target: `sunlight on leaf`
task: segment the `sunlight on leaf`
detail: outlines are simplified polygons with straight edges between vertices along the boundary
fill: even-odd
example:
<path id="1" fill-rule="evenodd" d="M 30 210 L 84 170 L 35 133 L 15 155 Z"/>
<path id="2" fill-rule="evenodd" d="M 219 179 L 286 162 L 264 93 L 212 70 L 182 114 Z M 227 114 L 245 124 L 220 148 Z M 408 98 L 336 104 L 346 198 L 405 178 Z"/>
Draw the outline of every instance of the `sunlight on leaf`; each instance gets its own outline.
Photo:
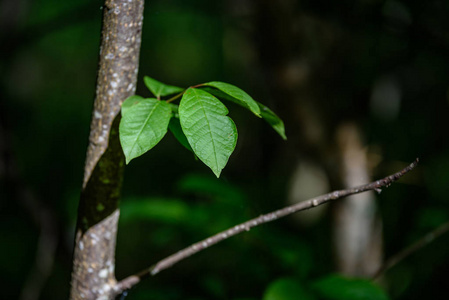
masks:
<path id="1" fill-rule="evenodd" d="M 288 140 L 285 134 L 285 130 L 283 121 L 272 111 L 266 106 L 261 103 L 254 101 L 258 107 L 258 115 L 253 111 L 257 116 L 261 117 L 270 124 L 273 129 L 285 140 Z M 221 90 L 207 86 L 205 86 L 210 84 L 206 83 L 202 89 L 203 90 L 221 99 L 227 100 L 249 109 L 248 105 L 244 102 L 237 99 L 226 93 Z"/>
<path id="2" fill-rule="evenodd" d="M 208 86 L 213 87 L 217 89 L 223 93 L 231 97 L 223 97 L 226 99 L 234 102 L 248 109 L 252 112 L 257 116 L 260 117 L 260 109 L 256 102 L 246 92 L 239 88 L 233 85 L 227 83 L 216 81 L 205 83 L 201 86 Z"/>
<path id="3" fill-rule="evenodd" d="M 189 88 L 184 94 L 181 100 L 179 108 L 180 121 L 182 129 L 194 152 L 214 173 L 218 177 L 225 166 L 236 145 L 237 139 L 237 130 L 233 120 L 226 116 L 228 112 L 227 108 L 216 98 L 207 92 L 197 89 Z"/>
<path id="4" fill-rule="evenodd" d="M 285 129 L 283 121 L 272 111 L 266 106 L 258 102 L 257 103 L 260 108 L 262 118 L 269 123 L 276 132 L 285 140 L 287 140 L 287 138 L 285 134 Z"/>
<path id="5" fill-rule="evenodd" d="M 143 154 L 152 148 L 163 138 L 166 133 L 171 115 L 171 108 L 166 102 L 155 99 L 143 99 L 137 104 L 127 109 L 120 123 L 119 132 L 120 130 L 120 140 L 126 159 L 127 164 L 133 159 Z"/>
<path id="6" fill-rule="evenodd" d="M 157 98 L 166 96 L 181 92 L 185 89 L 178 87 L 164 84 L 154 79 L 147 76 L 144 77 L 144 82 L 147 87 Z"/>
<path id="7" fill-rule="evenodd" d="M 121 112 L 122 116 L 125 114 L 128 109 L 137 104 L 144 99 L 143 97 L 136 95 L 134 95 L 129 97 L 122 103 L 121 108 Z"/>

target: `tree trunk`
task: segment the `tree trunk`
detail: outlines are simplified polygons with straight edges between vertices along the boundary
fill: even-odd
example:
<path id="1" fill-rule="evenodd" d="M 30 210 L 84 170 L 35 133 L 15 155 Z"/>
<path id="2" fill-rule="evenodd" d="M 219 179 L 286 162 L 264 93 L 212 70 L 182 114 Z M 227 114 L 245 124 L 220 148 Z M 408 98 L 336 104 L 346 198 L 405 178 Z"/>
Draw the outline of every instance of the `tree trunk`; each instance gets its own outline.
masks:
<path id="1" fill-rule="evenodd" d="M 337 265 L 337 270 L 346 275 L 368 278 L 374 274 L 381 266 L 382 260 L 382 223 L 377 211 L 376 198 L 373 192 L 351 196 L 335 204 L 334 233 L 335 254 Z M 350 122 L 338 126 L 336 133 L 336 139 L 340 156 L 340 175 L 345 188 L 356 186 L 371 179 L 370 174 L 369 159 L 366 148 L 362 142 L 362 136 L 358 126 L 354 123 Z"/>
<path id="2" fill-rule="evenodd" d="M 119 140 L 118 131 L 121 103 L 128 97 L 135 93 L 137 78 L 143 16 L 144 0 L 131 1 L 125 0 L 106 0 L 103 9 L 103 19 L 99 65 L 97 78 L 96 95 L 89 139 L 81 197 L 79 207 L 75 241 L 70 299 L 113 299 L 118 292 L 115 288 L 115 256 L 116 236 L 119 214 L 118 206 L 123 175 L 124 159 Z"/>

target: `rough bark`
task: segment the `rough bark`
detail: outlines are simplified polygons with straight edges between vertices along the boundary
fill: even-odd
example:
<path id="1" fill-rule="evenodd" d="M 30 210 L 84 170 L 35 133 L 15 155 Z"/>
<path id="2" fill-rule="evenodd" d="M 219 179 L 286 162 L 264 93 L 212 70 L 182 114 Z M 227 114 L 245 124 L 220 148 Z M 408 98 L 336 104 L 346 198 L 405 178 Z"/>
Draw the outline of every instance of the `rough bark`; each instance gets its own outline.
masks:
<path id="1" fill-rule="evenodd" d="M 135 93 L 137 79 L 144 0 L 131 1 L 125 0 L 106 0 L 103 9 L 103 20 L 99 64 L 95 99 L 81 197 L 79 207 L 75 241 L 72 277 L 72 285 L 70 299 L 113 299 L 117 293 L 115 286 L 116 281 L 114 273 L 115 267 L 115 256 L 116 236 L 119 213 L 118 205 L 123 175 L 124 158 L 120 145 L 118 135 L 118 126 L 120 119 L 120 106 L 125 99 Z"/>

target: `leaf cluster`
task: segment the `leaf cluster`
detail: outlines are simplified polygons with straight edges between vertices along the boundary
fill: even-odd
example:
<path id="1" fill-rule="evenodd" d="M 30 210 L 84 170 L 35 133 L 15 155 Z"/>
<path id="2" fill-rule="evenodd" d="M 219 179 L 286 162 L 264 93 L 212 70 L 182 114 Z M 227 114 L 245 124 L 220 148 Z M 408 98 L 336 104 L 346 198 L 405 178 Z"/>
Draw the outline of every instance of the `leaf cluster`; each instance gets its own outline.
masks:
<path id="1" fill-rule="evenodd" d="M 122 103 L 122 117 L 119 129 L 121 145 L 125 155 L 127 164 L 133 159 L 142 155 L 157 145 L 166 134 L 169 129 L 179 142 L 186 148 L 191 151 L 219 177 L 236 146 L 238 134 L 236 126 L 232 119 L 228 116 L 228 110 L 221 100 L 231 101 L 251 111 L 254 115 L 267 121 L 272 127 L 284 140 L 286 139 L 283 121 L 266 106 L 256 101 L 244 91 L 237 87 L 227 83 L 216 81 L 196 85 L 185 89 L 165 84 L 145 75 L 144 82 L 155 98 L 145 98 L 135 95 L 128 98 Z M 171 102 L 181 98 L 179 105 Z M 163 101 L 166 96 L 173 96 Z"/>

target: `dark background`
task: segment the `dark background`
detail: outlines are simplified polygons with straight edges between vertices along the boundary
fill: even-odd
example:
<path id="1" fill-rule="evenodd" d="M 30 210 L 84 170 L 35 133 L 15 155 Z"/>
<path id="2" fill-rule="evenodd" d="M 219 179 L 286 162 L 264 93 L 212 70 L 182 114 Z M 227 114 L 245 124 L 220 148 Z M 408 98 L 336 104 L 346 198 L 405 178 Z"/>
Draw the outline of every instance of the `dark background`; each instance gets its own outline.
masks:
<path id="1" fill-rule="evenodd" d="M 254 0 L 190 1 L 146 1 L 137 95 L 150 97 L 142 79 L 145 74 L 166 83 L 185 87 L 214 79 L 235 84 L 275 111 L 285 122 L 288 141 L 283 141 L 268 125 L 240 107 L 227 105 L 240 133 L 237 148 L 219 179 L 169 134 L 150 152 L 126 167 L 118 241 L 116 274 L 119 279 L 138 271 L 192 243 L 247 219 L 287 205 L 297 165 L 307 161 L 322 169 L 332 189 L 339 188 L 336 130 L 341 124 L 354 124 L 359 130 L 373 178 L 380 178 L 398 170 L 418 157 L 422 160 L 417 170 L 376 196 L 379 215 L 383 222 L 383 256 L 388 258 L 449 219 L 448 198 L 449 162 L 448 134 L 449 122 L 449 2 L 440 0 L 418 1 L 371 0 L 345 1 L 258 1 Z M 4 0 L 0 5 L 0 152 L 0 282 L 2 299 L 13 299 L 27 291 L 39 291 L 41 299 L 63 299 L 68 297 L 74 225 L 83 172 L 95 86 L 101 25 L 102 1 Z M 211 248 L 138 285 L 126 299 L 262 299 L 270 285 L 282 278 L 289 278 L 307 291 L 313 291 L 313 282 L 336 271 L 332 238 L 333 217 L 331 204 L 317 220 L 304 224 L 291 217 L 251 230 Z M 449 238 L 447 234 L 403 261 L 385 275 L 383 286 L 392 299 L 445 299 L 449 266 Z M 325 180 L 316 182 L 328 190 Z"/>

